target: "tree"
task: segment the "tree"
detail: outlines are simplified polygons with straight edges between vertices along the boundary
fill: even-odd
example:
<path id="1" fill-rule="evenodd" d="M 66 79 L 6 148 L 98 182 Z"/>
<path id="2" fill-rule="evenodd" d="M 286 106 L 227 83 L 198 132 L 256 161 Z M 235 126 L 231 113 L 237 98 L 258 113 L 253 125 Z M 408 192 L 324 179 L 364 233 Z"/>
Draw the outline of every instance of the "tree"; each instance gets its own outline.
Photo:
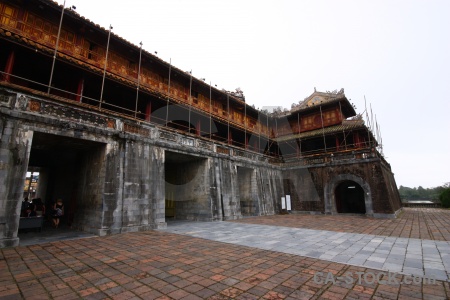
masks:
<path id="1" fill-rule="evenodd" d="M 450 188 L 450 187 L 446 187 L 446 185 L 442 186 L 440 186 L 433 188 L 426 188 L 426 189 L 421 186 L 412 188 L 408 187 L 402 186 L 399 187 L 399 193 L 402 200 L 424 200 L 439 201 L 439 197 L 442 192 L 447 188 Z"/>
<path id="2" fill-rule="evenodd" d="M 446 208 L 450 208 L 450 188 L 447 188 L 440 194 L 439 199 L 441 203 L 442 207 Z"/>

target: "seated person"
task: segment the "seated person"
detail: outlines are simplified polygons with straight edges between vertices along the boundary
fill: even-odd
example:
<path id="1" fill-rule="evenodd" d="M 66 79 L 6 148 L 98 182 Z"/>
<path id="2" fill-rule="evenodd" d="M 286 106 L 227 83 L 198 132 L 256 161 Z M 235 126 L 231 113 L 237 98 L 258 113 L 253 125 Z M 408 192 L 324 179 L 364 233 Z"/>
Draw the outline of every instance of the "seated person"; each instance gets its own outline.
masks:
<path id="1" fill-rule="evenodd" d="M 54 226 L 56 228 L 58 228 L 60 222 L 60 218 L 64 215 L 64 206 L 62 200 L 63 199 L 58 199 L 54 205 L 53 208 L 53 213 L 52 217 Z"/>
<path id="2" fill-rule="evenodd" d="M 33 201 L 32 201 L 36 208 L 35 211 L 37 216 L 45 216 L 45 206 L 41 199 L 42 198 L 35 198 L 37 199 L 33 199 Z"/>
<path id="3" fill-rule="evenodd" d="M 29 203 L 25 211 L 25 217 L 35 217 L 36 215 L 36 205 L 32 204 L 34 203 Z"/>

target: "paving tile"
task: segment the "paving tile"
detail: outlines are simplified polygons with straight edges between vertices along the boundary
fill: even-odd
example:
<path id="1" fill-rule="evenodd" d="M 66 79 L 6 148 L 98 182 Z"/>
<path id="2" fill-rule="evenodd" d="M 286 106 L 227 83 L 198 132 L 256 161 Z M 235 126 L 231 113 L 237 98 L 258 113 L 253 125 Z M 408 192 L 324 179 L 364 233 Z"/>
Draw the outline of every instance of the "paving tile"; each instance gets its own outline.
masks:
<path id="1" fill-rule="evenodd" d="M 422 259 L 412 259 L 406 258 L 403 265 L 406 267 L 410 268 L 414 268 L 423 269 L 424 264 L 423 263 Z"/>
<path id="2" fill-rule="evenodd" d="M 303 298 L 340 299 L 344 298 L 373 299 L 387 298 L 396 299 L 445 299 L 450 297 L 449 292 L 448 272 L 450 268 L 450 243 L 450 210 L 406 209 L 398 219 L 387 220 L 345 215 L 331 216 L 287 215 L 247 218 L 233 222 L 195 223 L 183 223 L 183 227 L 191 231 L 190 236 L 169 222 L 168 230 L 128 233 L 113 236 L 55 241 L 51 243 L 0 249 L 0 299 L 23 299 L 25 295 L 39 297 L 44 294 L 54 299 L 186 299 L 294 299 Z M 341 276 L 347 272 L 361 272 L 377 274 L 386 271 L 443 278 L 430 287 L 426 284 L 389 286 L 379 284 L 353 283 L 320 284 L 314 282 L 314 275 L 319 272 Z M 301 256 L 308 253 L 319 258 Z M 344 265 L 336 260 L 346 261 Z"/>

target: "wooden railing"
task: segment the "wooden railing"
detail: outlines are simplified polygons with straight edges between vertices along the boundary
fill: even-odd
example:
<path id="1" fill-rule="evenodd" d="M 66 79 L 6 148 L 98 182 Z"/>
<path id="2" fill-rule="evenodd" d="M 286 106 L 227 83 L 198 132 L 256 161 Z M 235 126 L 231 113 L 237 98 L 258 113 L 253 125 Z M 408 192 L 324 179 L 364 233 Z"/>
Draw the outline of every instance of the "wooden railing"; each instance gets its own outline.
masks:
<path id="1" fill-rule="evenodd" d="M 229 111 L 224 110 L 216 103 L 215 99 L 211 99 L 201 94 L 199 98 L 189 97 L 189 89 L 172 82 L 170 86 L 164 81 L 162 76 L 153 72 L 149 69 L 142 66 L 140 77 L 140 84 L 141 88 L 148 89 L 168 96 L 177 103 L 182 103 L 186 105 L 190 105 L 194 108 L 236 125 L 254 134 L 260 134 L 268 137 L 269 131 L 266 125 L 259 122 L 255 119 L 239 111 L 234 111 L 231 106 Z M 18 7 L 10 6 L 15 13 L 7 14 L 0 8 L 0 27 L 37 44 L 51 51 L 55 48 L 58 29 L 57 25 L 39 16 L 28 13 L 27 20 L 22 20 L 19 16 Z M 101 45 L 93 44 L 82 37 L 78 37 L 75 33 L 68 31 L 64 28 L 61 32 L 58 49 L 58 53 L 62 53 L 90 65 L 102 70 L 105 65 L 106 49 L 106 45 Z M 128 59 L 110 50 L 106 69 L 108 73 L 113 74 L 126 80 L 138 84 L 138 76 L 136 68 L 136 64 L 129 64 Z M 1 8 L 7 4 L 0 4 Z M 36 22 L 39 22 L 39 27 Z"/>

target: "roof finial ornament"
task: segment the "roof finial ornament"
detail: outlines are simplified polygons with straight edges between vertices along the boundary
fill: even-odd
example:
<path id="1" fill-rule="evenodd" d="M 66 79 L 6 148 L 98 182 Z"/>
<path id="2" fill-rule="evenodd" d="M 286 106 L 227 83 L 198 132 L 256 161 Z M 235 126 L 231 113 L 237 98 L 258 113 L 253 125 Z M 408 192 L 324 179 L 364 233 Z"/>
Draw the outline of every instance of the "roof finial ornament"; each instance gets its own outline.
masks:
<path id="1" fill-rule="evenodd" d="M 316 92 L 316 87 L 314 87 L 314 92 Z"/>

